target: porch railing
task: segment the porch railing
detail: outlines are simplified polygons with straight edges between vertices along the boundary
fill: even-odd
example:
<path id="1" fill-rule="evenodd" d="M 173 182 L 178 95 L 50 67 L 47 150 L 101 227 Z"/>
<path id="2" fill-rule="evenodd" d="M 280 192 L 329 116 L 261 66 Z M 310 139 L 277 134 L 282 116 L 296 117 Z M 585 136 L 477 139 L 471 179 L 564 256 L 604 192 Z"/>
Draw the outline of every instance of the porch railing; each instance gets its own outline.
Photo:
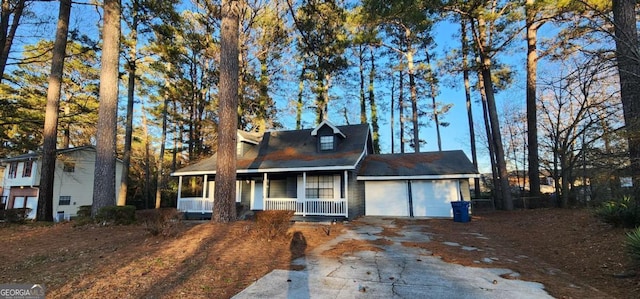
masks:
<path id="1" fill-rule="evenodd" d="M 194 198 L 182 198 L 178 199 L 177 209 L 183 212 L 198 213 L 211 213 L 213 209 L 213 200 L 211 200 L 199 197 Z"/>
<path id="2" fill-rule="evenodd" d="M 315 199 L 299 200 L 295 198 L 268 198 L 264 200 L 264 210 L 291 210 L 295 211 L 295 215 L 310 216 L 347 216 L 347 211 L 346 200 L 342 199 Z M 179 198 L 177 209 L 183 212 L 198 213 L 212 213 L 214 201 L 198 197 L 196 198 Z"/>
<path id="3" fill-rule="evenodd" d="M 295 215 L 310 216 L 346 216 L 347 214 L 346 200 L 342 199 L 330 199 L 325 200 L 321 199 L 314 199 L 298 200 L 295 198 L 267 198 L 265 201 L 265 210 L 295 210 Z"/>

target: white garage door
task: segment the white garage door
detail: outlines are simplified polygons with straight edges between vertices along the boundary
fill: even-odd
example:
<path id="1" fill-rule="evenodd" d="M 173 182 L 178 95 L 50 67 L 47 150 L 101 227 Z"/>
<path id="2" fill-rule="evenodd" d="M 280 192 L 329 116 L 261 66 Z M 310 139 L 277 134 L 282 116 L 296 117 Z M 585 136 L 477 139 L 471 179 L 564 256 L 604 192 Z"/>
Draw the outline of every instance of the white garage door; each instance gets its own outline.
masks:
<path id="1" fill-rule="evenodd" d="M 409 216 L 408 194 L 407 181 L 365 181 L 365 214 L 372 216 Z"/>
<path id="2" fill-rule="evenodd" d="M 411 186 L 413 213 L 413 217 L 453 217 L 452 210 L 450 202 L 459 200 L 460 189 L 457 180 L 411 180 Z M 377 216 L 410 216 L 409 208 L 408 185 L 408 181 L 404 180 L 396 181 L 365 181 L 365 211 L 366 215 Z"/>
<path id="3" fill-rule="evenodd" d="M 437 180 L 435 181 L 412 181 L 411 183 L 413 207 L 414 216 L 418 217 L 422 216 L 437 217 L 453 217 L 452 210 L 450 202 L 458 200 L 460 192 L 458 182 L 453 180 Z"/>

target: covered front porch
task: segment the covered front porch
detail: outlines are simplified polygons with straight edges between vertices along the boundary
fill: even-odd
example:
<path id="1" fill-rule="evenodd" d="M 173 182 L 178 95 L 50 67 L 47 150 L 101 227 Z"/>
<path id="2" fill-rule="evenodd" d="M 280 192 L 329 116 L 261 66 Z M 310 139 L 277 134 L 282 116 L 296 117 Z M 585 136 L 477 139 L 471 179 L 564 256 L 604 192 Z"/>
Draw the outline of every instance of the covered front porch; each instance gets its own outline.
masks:
<path id="1" fill-rule="evenodd" d="M 238 174 L 236 182 L 236 202 L 248 207 L 253 211 L 268 210 L 292 210 L 296 216 L 309 216 L 348 217 L 348 187 L 349 175 L 348 170 L 340 173 L 332 172 L 311 172 L 246 174 Z M 179 176 L 177 206 L 178 210 L 191 215 L 196 214 L 204 215 L 203 219 L 211 216 L 214 204 L 215 174 L 210 174 Z"/>

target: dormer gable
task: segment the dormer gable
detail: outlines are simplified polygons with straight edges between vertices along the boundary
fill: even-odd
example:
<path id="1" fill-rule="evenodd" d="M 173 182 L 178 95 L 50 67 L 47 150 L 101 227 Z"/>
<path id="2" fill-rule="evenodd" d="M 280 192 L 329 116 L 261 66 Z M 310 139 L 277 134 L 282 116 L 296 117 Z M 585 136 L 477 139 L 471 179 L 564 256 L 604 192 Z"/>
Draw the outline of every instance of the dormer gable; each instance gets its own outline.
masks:
<path id="1" fill-rule="evenodd" d="M 317 137 L 317 148 L 318 152 L 323 152 L 332 151 L 336 150 L 338 144 L 339 138 L 346 138 L 346 135 L 336 126 L 327 120 L 323 120 L 311 133 L 312 136 Z"/>
<path id="2" fill-rule="evenodd" d="M 260 143 L 262 137 L 259 133 L 246 132 L 241 130 L 237 130 L 237 155 L 240 157 Z"/>

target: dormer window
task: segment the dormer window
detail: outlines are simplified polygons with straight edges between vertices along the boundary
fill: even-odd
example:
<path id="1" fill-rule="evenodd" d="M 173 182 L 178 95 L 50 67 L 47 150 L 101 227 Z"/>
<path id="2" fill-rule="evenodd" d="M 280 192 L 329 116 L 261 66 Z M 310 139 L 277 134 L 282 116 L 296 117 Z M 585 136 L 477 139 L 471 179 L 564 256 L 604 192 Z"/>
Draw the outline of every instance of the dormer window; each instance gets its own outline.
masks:
<path id="1" fill-rule="evenodd" d="M 320 136 L 320 150 L 322 151 L 326 151 L 333 150 L 334 148 L 334 137 L 333 135 L 329 135 L 327 136 Z"/>
<path id="2" fill-rule="evenodd" d="M 311 136 L 317 137 L 317 150 L 321 152 L 322 151 L 332 151 L 336 150 L 337 145 L 339 142 L 336 137 L 346 138 L 343 132 L 340 131 L 340 129 L 332 124 L 327 120 L 323 120 L 315 129 L 311 131 Z"/>

